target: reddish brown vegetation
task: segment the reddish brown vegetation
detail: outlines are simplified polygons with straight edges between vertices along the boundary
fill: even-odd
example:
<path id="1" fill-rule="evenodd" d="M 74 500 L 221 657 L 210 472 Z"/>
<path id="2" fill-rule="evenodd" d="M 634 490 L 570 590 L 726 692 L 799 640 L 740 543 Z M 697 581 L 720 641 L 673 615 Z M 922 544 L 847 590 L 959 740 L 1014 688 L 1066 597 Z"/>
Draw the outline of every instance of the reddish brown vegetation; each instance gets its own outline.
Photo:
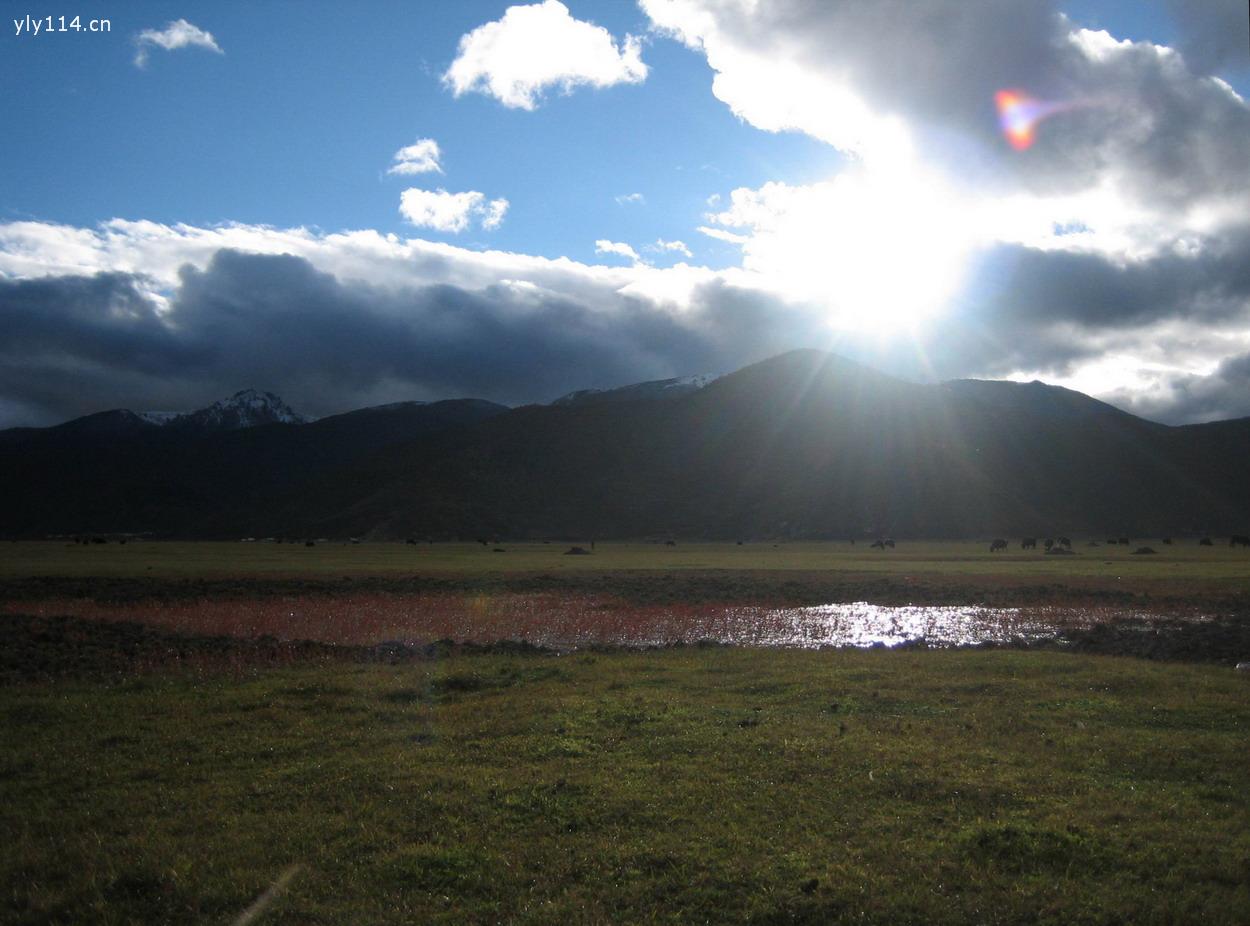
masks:
<path id="1" fill-rule="evenodd" d="M 221 635 L 250 639 L 268 636 L 283 640 L 306 640 L 337 644 L 367 645 L 389 640 L 420 644 L 445 639 L 482 642 L 518 640 L 554 647 L 688 643 L 708 639 L 726 642 L 816 645 L 827 640 L 827 621 L 805 609 L 784 609 L 708 603 L 644 605 L 601 596 L 545 593 L 449 594 L 392 595 L 379 592 L 330 596 L 300 595 L 246 599 L 148 600 L 112 605 L 87 599 L 58 598 L 0 603 L 0 613 L 75 617 L 115 621 L 132 621 L 184 634 Z M 1039 608 L 996 612 L 981 608 L 974 619 L 991 628 L 990 638 L 1004 639 L 1037 626 L 1058 627 L 1086 626 L 1114 615 L 1096 609 L 1064 610 Z M 910 631 L 907 636 L 931 635 L 946 618 L 939 613 L 930 623 Z"/>

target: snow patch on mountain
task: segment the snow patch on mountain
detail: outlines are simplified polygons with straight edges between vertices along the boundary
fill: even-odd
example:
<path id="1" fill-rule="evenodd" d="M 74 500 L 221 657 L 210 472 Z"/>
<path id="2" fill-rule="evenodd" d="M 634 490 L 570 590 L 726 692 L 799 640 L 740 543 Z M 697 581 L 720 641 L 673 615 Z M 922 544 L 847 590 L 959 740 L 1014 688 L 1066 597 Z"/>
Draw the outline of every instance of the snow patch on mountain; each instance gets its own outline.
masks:
<path id="1" fill-rule="evenodd" d="M 307 423 L 310 419 L 295 412 L 281 399 L 272 393 L 248 389 L 237 392 L 229 398 L 214 403 L 206 408 L 170 419 L 166 426 L 181 427 L 193 427 L 204 430 L 235 430 L 276 423 L 291 424 Z"/>
<path id="2" fill-rule="evenodd" d="M 609 389 L 585 389 L 571 392 L 549 403 L 554 406 L 573 406 L 638 401 L 666 400 L 698 391 L 717 379 L 721 378 L 721 374 L 698 374 L 689 376 L 642 382 Z"/>

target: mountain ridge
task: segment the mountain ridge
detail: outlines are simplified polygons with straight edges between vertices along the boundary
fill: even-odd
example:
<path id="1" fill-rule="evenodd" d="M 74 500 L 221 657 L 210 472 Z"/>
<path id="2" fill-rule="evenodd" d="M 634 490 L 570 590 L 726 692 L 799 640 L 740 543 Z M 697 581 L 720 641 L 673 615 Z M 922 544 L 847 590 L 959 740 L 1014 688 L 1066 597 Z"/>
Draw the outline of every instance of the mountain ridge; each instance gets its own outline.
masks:
<path id="1" fill-rule="evenodd" d="M 697 536 L 706 539 L 995 536 L 1060 534 L 1097 536 L 1244 533 L 1250 524 L 1250 486 L 1242 475 L 1250 450 L 1250 419 L 1178 428 L 1147 421 L 1074 391 L 1044 384 L 965 380 L 919 385 L 820 351 L 798 351 L 761 361 L 659 402 L 646 389 L 634 400 L 558 403 L 510 409 L 480 400 L 391 404 L 300 424 L 189 432 L 154 426 L 135 427 L 109 437 L 86 425 L 0 440 L 0 479 L 13 488 L 2 530 L 15 535 L 123 530 L 173 536 L 362 536 L 376 538 Z"/>

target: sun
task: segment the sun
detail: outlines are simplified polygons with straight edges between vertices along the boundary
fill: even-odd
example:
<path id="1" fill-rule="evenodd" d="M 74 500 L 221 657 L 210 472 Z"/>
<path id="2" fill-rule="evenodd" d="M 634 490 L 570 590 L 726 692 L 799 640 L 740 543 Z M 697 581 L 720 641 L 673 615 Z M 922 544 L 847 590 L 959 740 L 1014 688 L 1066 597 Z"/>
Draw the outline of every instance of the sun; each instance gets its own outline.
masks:
<path id="1" fill-rule="evenodd" d="M 826 182 L 800 187 L 772 184 L 735 199 L 734 212 L 739 224 L 752 226 L 753 233 L 744 245 L 743 266 L 767 280 L 769 286 L 790 298 L 819 304 L 833 329 L 884 334 L 908 332 L 942 311 L 959 288 L 976 236 L 976 219 L 964 202 L 924 171 L 893 165 L 888 169 L 853 168 Z"/>

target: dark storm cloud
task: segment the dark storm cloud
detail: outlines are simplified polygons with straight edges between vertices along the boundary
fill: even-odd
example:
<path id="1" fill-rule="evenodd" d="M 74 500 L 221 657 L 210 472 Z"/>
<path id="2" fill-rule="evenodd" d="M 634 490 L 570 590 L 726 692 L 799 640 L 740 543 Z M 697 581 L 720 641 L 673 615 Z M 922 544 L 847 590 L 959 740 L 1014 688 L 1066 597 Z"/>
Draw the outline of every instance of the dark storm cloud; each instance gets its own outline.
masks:
<path id="1" fill-rule="evenodd" d="M 1057 377 L 1105 351 L 1110 342 L 1130 343 L 1156 322 L 1202 327 L 1242 320 L 1250 294 L 1250 229 L 1193 248 L 1122 266 L 1097 256 L 1000 245 L 983 255 L 971 286 L 952 310 L 908 341 L 834 335 L 817 307 L 792 307 L 777 298 L 716 279 L 698 286 L 682 309 L 620 294 L 592 306 L 533 287 L 500 284 L 473 291 L 450 285 L 398 288 L 343 281 L 298 257 L 219 251 L 204 270 L 185 265 L 166 312 L 158 311 L 137 277 L 119 273 L 0 282 L 0 318 L 8 335 L 0 347 L 0 408 L 9 423 L 49 423 L 109 407 L 187 411 L 250 386 L 276 392 L 305 414 L 322 415 L 389 401 L 475 396 L 511 404 L 548 400 L 569 391 L 695 373 L 722 373 L 798 346 L 834 349 L 905 377 L 924 380 L 1041 370 Z M 1182 421 L 1217 407 L 1215 387 L 1233 389 L 1235 364 L 1219 383 L 1161 392 L 1147 404 L 1152 416 Z"/>
<path id="2" fill-rule="evenodd" d="M 0 311 L 4 327 L 3 354 L 12 362 L 45 355 L 72 355 L 84 363 L 100 363 L 152 374 L 170 373 L 185 365 L 202 361 L 195 347 L 174 337 L 166 325 L 162 323 L 150 298 L 143 291 L 140 278 L 127 273 L 100 273 L 90 277 L 69 276 L 10 281 L 0 279 Z"/>
<path id="3" fill-rule="evenodd" d="M 1169 250 L 1145 259 L 1123 264 L 1097 254 L 1037 249 L 1009 244 L 998 245 L 979 258 L 971 274 L 976 281 L 973 293 L 978 312 L 1013 322 L 1066 322 L 1090 330 L 1142 325 L 1168 318 L 1199 323 L 1219 322 L 1241 314 L 1250 298 L 1250 229 L 1245 228 L 1193 244 L 1192 254 Z"/>
<path id="4" fill-rule="evenodd" d="M 1006 375 L 1018 370 L 1043 370 L 1057 377 L 1069 374 L 1078 362 L 1096 358 L 1105 352 L 1109 343 L 1130 344 L 1154 325 L 1168 323 L 1175 331 L 1198 333 L 1214 326 L 1245 325 L 1250 307 L 1250 228 L 1242 228 L 1228 235 L 1196 243 L 1189 254 L 1170 251 L 1133 263 L 1120 263 L 1095 254 L 1039 250 L 1015 244 L 997 245 L 980 256 L 969 276 L 972 283 L 927 337 L 927 353 L 940 377 L 964 376 L 972 369 L 984 375 Z"/>
<path id="5" fill-rule="evenodd" d="M 1159 375 L 1152 389 L 1130 392 L 1126 390 L 1111 395 L 1107 399 L 1134 413 L 1167 423 L 1185 423 L 1223 420 L 1250 416 L 1250 353 L 1224 359 L 1212 374 L 1204 376 L 1181 374 Z"/>
<path id="6" fill-rule="evenodd" d="M 321 415 L 384 401 L 474 396 L 512 404 L 547 400 L 570 390 L 697 372 L 725 371 L 801 343 L 808 321 L 765 296 L 748 296 L 717 284 L 698 293 L 691 308 L 676 312 L 642 299 L 619 297 L 612 310 L 594 309 L 538 290 L 500 285 L 473 292 L 447 285 L 394 289 L 342 282 L 298 257 L 251 255 L 223 249 L 203 271 L 186 265 L 167 313 L 162 316 L 132 276 L 117 274 L 0 282 L 0 318 L 11 335 L 0 348 L 0 408 L 40 409 L 33 417 L 45 423 L 111 407 L 182 410 L 208 403 L 247 386 L 275 391 L 303 413 Z"/>
<path id="7" fill-rule="evenodd" d="M 1199 74 L 1213 74 L 1228 66 L 1244 68 L 1250 67 L 1250 52 L 1248 36 L 1250 32 L 1250 9 L 1244 0 L 1168 0 L 1168 9 L 1176 23 L 1180 37 L 1179 48 L 1191 70 Z"/>
<path id="8" fill-rule="evenodd" d="M 1186 208 L 1200 199 L 1250 194 L 1250 110 L 1223 86 L 1195 75 L 1178 57 L 1147 44 L 1121 45 L 1097 36 L 1078 37 L 1056 3 L 1042 0 L 793 0 L 746 4 L 701 0 L 678 0 L 672 5 L 644 0 L 645 7 L 660 24 L 688 30 L 687 39 L 706 49 L 710 65 L 732 79 L 721 88 L 731 106 L 741 106 L 747 119 L 761 117 L 752 87 L 775 84 L 779 109 L 792 102 L 794 127 L 821 136 L 827 129 L 827 108 L 816 102 L 827 84 L 850 87 L 875 114 L 901 117 L 914 132 L 926 162 L 944 164 L 953 178 L 980 189 L 1021 187 L 1037 193 L 1075 192 L 1109 181 L 1144 202 L 1162 209 Z M 1015 152 L 1001 138 L 992 100 L 996 90 L 1019 89 L 1038 98 L 1076 105 L 1041 124 L 1031 150 Z M 784 61 L 795 78 L 779 76 L 774 61 Z M 1209 17 L 1186 13 L 1186 21 L 1206 23 Z M 1245 46 L 1244 23 L 1236 33 Z"/>

